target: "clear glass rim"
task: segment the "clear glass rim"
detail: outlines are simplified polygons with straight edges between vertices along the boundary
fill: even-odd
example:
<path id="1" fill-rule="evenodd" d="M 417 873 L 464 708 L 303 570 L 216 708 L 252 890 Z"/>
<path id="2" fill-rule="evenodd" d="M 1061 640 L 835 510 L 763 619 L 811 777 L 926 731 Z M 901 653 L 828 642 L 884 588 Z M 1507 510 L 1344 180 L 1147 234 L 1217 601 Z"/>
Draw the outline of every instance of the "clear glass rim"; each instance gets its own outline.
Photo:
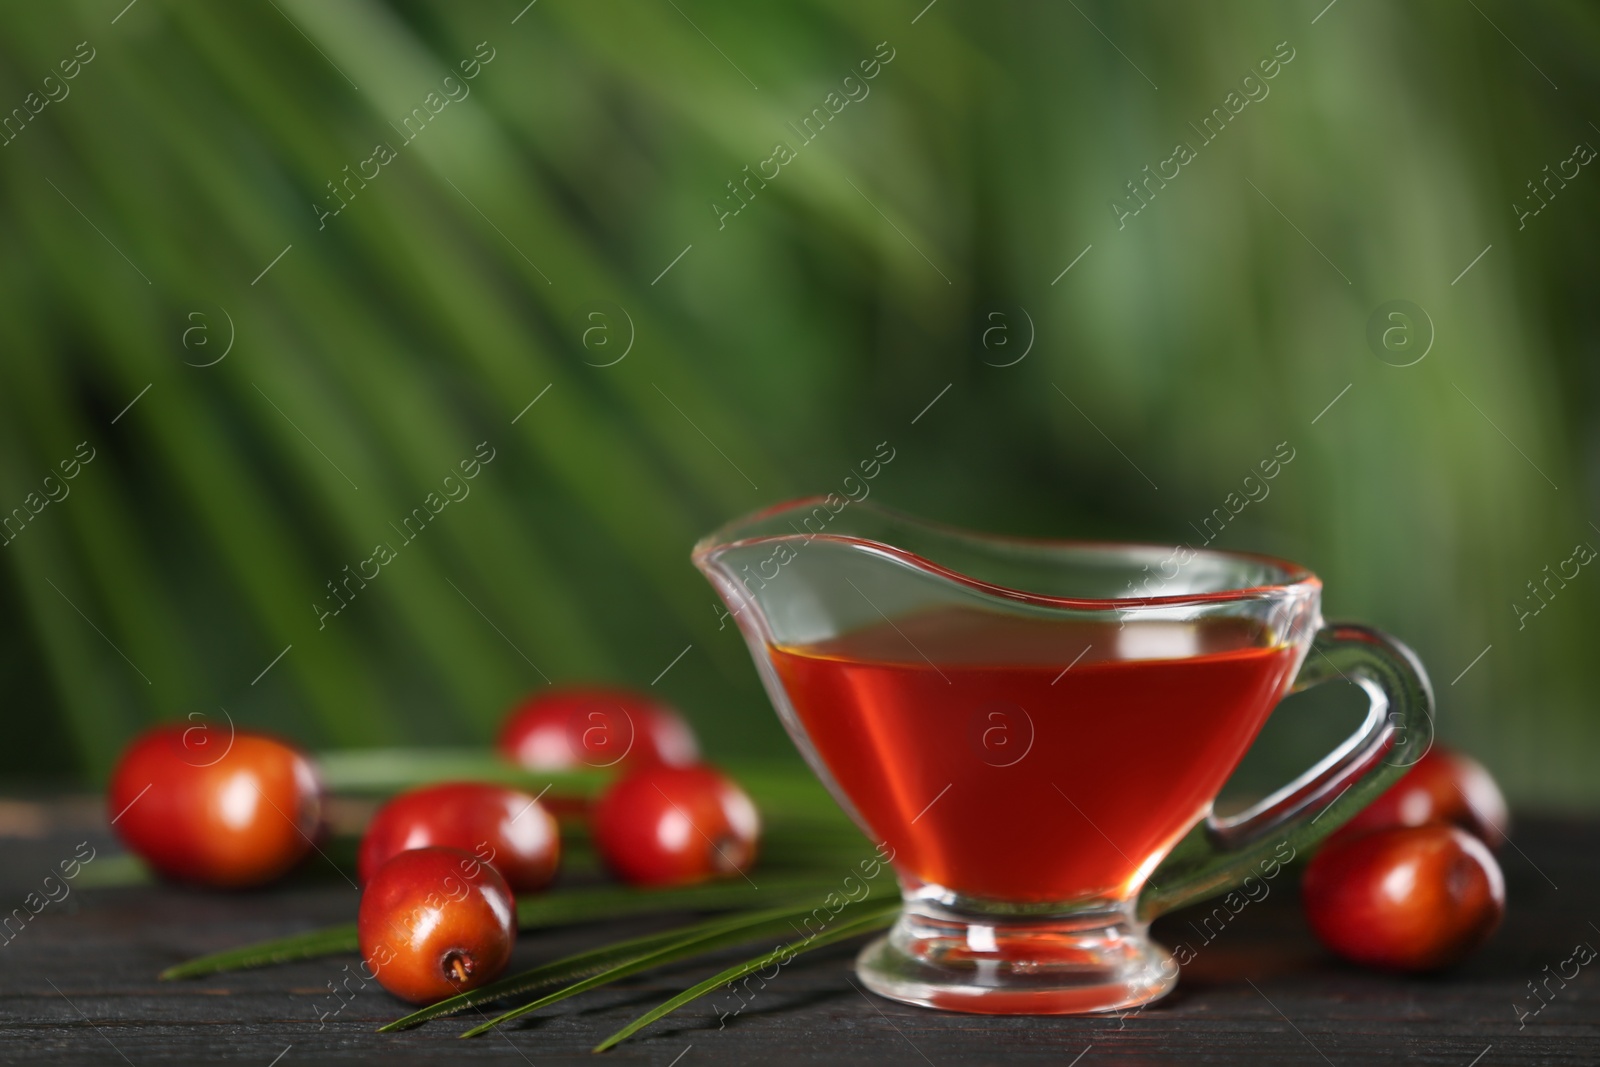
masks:
<path id="1" fill-rule="evenodd" d="M 1067 548 L 1109 555 L 1130 550 L 1171 553 L 1186 547 L 1195 557 L 1206 556 L 1222 561 L 1247 562 L 1269 566 L 1284 576 L 1279 581 L 1224 590 L 1156 596 L 1101 598 L 1058 596 L 1005 586 L 968 576 L 911 551 L 869 537 L 839 533 L 774 533 L 742 538 L 732 535 L 739 529 L 787 511 L 821 506 L 828 496 L 810 495 L 776 503 L 731 521 L 696 542 L 690 554 L 697 566 L 726 551 L 754 545 L 822 540 L 876 551 L 955 583 L 989 595 L 1030 604 L 1084 611 L 1110 611 L 1305 596 L 1321 590 L 1321 580 L 1305 566 L 1266 554 L 1234 550 L 1154 543 L 1029 537 L 978 532 L 950 524 L 933 521 L 867 501 L 851 501 L 852 505 L 976 543 L 1006 544 L 1036 548 Z"/>

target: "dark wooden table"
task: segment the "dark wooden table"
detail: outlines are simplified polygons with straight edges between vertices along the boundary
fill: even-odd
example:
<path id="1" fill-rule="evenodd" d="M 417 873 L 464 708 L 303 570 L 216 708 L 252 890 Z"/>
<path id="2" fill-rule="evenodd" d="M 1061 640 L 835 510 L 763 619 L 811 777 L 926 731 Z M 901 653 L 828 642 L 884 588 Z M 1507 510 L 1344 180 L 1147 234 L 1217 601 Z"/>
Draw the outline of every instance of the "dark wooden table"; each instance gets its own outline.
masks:
<path id="1" fill-rule="evenodd" d="M 1600 944 L 1600 824 L 1525 818 L 1502 856 L 1510 901 L 1507 922 L 1485 949 L 1448 975 L 1421 978 L 1378 975 L 1342 965 L 1319 950 L 1301 920 L 1292 874 L 1206 941 L 1196 912 L 1166 916 L 1156 927 L 1165 944 L 1187 941 L 1197 954 L 1172 997 L 1129 1018 L 975 1017 L 915 1009 L 872 997 L 852 986 L 853 944 L 822 950 L 791 963 L 744 1013 L 720 1029 L 714 1004 L 701 1001 L 598 1060 L 585 1052 L 600 1036 L 712 969 L 708 964 L 644 977 L 568 1001 L 500 1034 L 460 1043 L 452 1020 L 400 1035 L 379 1035 L 373 1028 L 403 1012 L 400 1004 L 370 983 L 335 1013 L 329 987 L 356 973 L 356 957 L 331 958 L 181 983 L 156 982 L 159 969 L 192 955 L 352 918 L 357 894 L 340 880 L 310 881 L 252 894 L 214 894 L 154 886 L 92 888 L 85 877 L 62 902 L 49 904 L 0 948 L 0 1060 L 9 1063 L 244 1063 L 266 1065 L 387 1059 L 397 1063 L 618 1064 L 966 1064 L 1306 1064 L 1411 1063 L 1474 1067 L 1509 1064 L 1600 1064 L 1600 960 L 1564 982 L 1554 977 L 1579 943 Z M 82 807 L 79 815 L 10 830 L 32 835 L 0 839 L 0 902 L 15 908 L 86 838 L 105 860 L 116 848 Z M 642 920 L 602 931 L 591 926 L 523 936 L 513 965 L 524 967 L 592 945 L 606 934 L 649 930 Z M 1548 980 L 1544 1001 L 1535 1000 L 1530 985 Z"/>

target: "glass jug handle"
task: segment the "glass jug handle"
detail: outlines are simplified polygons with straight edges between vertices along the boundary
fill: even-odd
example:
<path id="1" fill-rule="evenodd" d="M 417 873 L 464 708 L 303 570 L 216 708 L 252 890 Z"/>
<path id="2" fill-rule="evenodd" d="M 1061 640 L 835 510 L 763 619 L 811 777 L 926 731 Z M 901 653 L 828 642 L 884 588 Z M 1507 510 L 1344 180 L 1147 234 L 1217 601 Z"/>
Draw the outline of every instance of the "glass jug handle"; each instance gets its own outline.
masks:
<path id="1" fill-rule="evenodd" d="M 1243 813 L 1224 819 L 1209 815 L 1184 838 L 1153 872 L 1138 900 L 1137 916 L 1145 921 L 1178 907 L 1225 892 L 1252 876 L 1269 879 L 1293 859 L 1307 856 L 1314 846 L 1355 815 L 1420 759 L 1432 744 L 1433 695 L 1424 669 L 1409 648 L 1375 629 L 1356 624 L 1330 624 L 1317 632 L 1294 684 L 1294 693 L 1340 677 L 1361 686 L 1370 699 L 1365 722 L 1333 752 L 1285 787 Z"/>

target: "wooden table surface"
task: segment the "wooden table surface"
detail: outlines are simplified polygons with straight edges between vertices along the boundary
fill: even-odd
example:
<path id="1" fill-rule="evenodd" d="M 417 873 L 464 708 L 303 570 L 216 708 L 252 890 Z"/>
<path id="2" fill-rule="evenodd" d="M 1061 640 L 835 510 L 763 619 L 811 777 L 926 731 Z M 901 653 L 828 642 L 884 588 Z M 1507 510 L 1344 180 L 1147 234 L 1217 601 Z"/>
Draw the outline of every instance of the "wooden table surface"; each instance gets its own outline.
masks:
<path id="1" fill-rule="evenodd" d="M 1579 944 L 1600 945 L 1600 823 L 1524 819 L 1502 857 L 1508 883 L 1509 917 L 1490 943 L 1463 966 L 1440 977 L 1383 976 L 1342 965 L 1321 952 L 1302 922 L 1292 873 L 1206 941 L 1195 910 L 1162 918 L 1155 931 L 1168 946 L 1184 940 L 1197 952 L 1173 996 L 1129 1018 L 975 1017 L 906 1007 L 865 994 L 852 984 L 853 943 L 799 957 L 738 1017 L 719 1029 L 715 997 L 691 1006 L 598 1060 L 585 1051 L 598 1039 L 669 994 L 714 971 L 708 963 L 643 977 L 567 1001 L 497 1035 L 458 1043 L 462 1024 L 448 1020 L 409 1033 L 380 1036 L 373 1028 L 402 1014 L 402 1005 L 370 983 L 334 1014 L 329 987 L 356 972 L 353 954 L 174 984 L 155 981 L 160 968 L 197 954 L 353 918 L 357 893 L 339 879 L 311 880 L 252 894 L 215 894 L 158 886 L 93 888 L 83 881 L 60 903 L 49 903 L 0 949 L 0 1061 L 7 1063 L 245 1063 L 262 1065 L 387 1059 L 407 1063 L 564 1064 L 934 1064 L 1283 1064 L 1411 1063 L 1477 1067 L 1505 1064 L 1600 1064 L 1600 960 L 1563 983 L 1556 975 Z M 115 854 L 115 844 L 85 816 L 78 825 L 36 825 L 28 838 L 0 838 L 0 901 L 15 908 L 86 838 L 102 860 Z M 590 946 L 606 935 L 648 931 L 658 920 L 524 935 L 512 966 L 525 967 Z M 1529 984 L 1548 980 L 1545 1000 L 1535 1000 Z"/>

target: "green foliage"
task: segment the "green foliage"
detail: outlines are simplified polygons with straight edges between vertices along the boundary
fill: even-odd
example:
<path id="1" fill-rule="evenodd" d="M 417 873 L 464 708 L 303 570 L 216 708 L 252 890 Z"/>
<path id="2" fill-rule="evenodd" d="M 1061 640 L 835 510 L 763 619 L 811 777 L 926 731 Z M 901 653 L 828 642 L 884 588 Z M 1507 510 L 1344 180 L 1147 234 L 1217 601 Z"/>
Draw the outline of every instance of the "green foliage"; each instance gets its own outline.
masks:
<path id="1" fill-rule="evenodd" d="M 1414 645 L 1435 674 L 1442 734 L 1478 751 L 1521 799 L 1595 802 L 1594 577 L 1585 573 L 1520 631 L 1511 603 L 1591 530 L 1583 490 L 1593 482 L 1593 168 L 1520 229 L 1511 203 L 1591 129 L 1600 16 L 1590 4 L 1337 3 L 1174 5 L 728 4 L 315 2 L 108 5 L 82 2 L 9 7 L 0 17 L 0 116 L 26 103 L 84 40 L 95 57 L 0 149 L 0 515 L 11 514 L 85 441 L 96 456 L 0 550 L 0 660 L 11 708 L 0 772 L 101 777 L 132 730 L 194 711 L 293 734 L 314 746 L 481 743 L 513 700 L 552 679 L 622 681 L 655 689 L 684 706 L 716 756 L 788 751 L 743 649 L 686 559 L 693 538 L 732 516 L 792 494 L 830 490 L 882 439 L 899 453 L 873 491 L 903 509 L 971 526 L 1038 535 L 1184 540 L 1284 440 L 1298 456 L 1216 543 L 1295 556 L 1325 578 L 1328 615 L 1372 621 Z M 1270 86 L 1121 229 L 1109 205 L 1284 40 L 1296 51 Z M 726 183 L 759 166 L 884 41 L 894 59 L 735 216 Z M 1364 341 L 1373 309 L 1401 297 L 1427 308 L 1438 339 L 1418 366 L 1385 366 Z M 409 544 L 398 528 L 483 441 L 495 457 Z M 408 141 L 404 120 L 480 49 L 494 57 Z M 395 553 L 338 614 L 330 587 L 381 544 Z M 380 143 L 394 152 L 332 218 L 329 183 L 359 172 Z M 1025 360 L 1000 368 L 1025 338 L 1024 309 L 1038 336 Z M 984 348 L 998 311 L 1015 348 Z"/>

